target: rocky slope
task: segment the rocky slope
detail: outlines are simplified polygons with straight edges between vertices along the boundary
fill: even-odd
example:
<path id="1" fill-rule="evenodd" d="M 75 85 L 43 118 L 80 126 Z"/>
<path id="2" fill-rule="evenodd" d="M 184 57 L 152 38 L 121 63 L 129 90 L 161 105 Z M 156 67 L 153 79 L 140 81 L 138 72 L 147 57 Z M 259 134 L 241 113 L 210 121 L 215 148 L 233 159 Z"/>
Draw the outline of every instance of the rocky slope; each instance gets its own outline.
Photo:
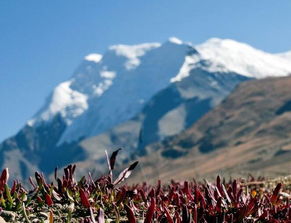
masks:
<path id="1" fill-rule="evenodd" d="M 79 163 L 85 170 L 91 167 L 92 171 L 97 169 L 101 162 L 101 169 L 104 163 L 104 150 L 113 150 L 119 147 L 123 148 L 123 152 L 120 154 L 119 161 L 126 162 L 130 159 L 145 154 L 144 148 L 148 145 L 179 133 L 190 126 L 198 120 L 215 106 L 219 104 L 236 86 L 240 82 L 248 80 L 250 78 L 233 73 L 210 73 L 204 70 L 196 69 L 191 71 L 189 76 L 178 82 L 173 83 L 168 87 L 158 93 L 144 106 L 143 110 L 132 119 L 121 124 L 104 133 L 97 136 L 88 138 L 81 141 L 80 145 L 89 155 L 85 161 Z"/>
<path id="2" fill-rule="evenodd" d="M 160 143 L 151 145 L 147 147 L 147 151 L 148 155 L 141 158 L 143 175 L 137 173 L 136 177 L 141 176 L 151 180 L 161 179 L 168 180 L 174 176 L 180 176 L 177 178 L 184 178 L 213 176 L 221 173 L 225 176 L 228 174 L 233 176 L 242 175 L 246 176 L 249 173 L 256 175 L 272 176 L 285 175 L 290 174 L 291 168 L 291 96 L 290 92 L 291 86 L 291 77 L 285 77 L 283 78 L 271 78 L 260 80 L 255 80 L 244 82 L 219 105 L 214 109 L 204 116 L 192 126 L 179 135 L 169 138 Z"/>

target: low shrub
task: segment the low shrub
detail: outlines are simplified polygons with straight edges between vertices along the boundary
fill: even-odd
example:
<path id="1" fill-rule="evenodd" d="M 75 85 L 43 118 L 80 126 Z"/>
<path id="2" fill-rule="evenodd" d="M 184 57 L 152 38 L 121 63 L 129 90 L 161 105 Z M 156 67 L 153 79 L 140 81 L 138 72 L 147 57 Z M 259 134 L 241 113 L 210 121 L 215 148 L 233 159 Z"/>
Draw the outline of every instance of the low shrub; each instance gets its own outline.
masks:
<path id="1" fill-rule="evenodd" d="M 279 183 L 272 189 L 265 187 L 263 181 L 257 182 L 253 179 L 247 181 L 239 179 L 226 182 L 218 176 L 215 183 L 190 181 L 178 182 L 173 181 L 168 184 L 162 185 L 160 181 L 154 186 L 143 183 L 135 185 L 122 185 L 123 180 L 127 179 L 139 162 L 135 162 L 121 172 L 117 178 L 113 180 L 113 172 L 116 158 L 120 150 L 116 150 L 109 158 L 107 154 L 109 173 L 97 179 L 93 179 L 90 174 L 76 182 L 74 175 L 76 166 L 70 165 L 64 169 L 63 177 L 58 177 L 57 168 L 55 172 L 55 181 L 48 184 L 42 173 L 36 172 L 34 178 L 29 179 L 32 189 L 26 190 L 19 181 L 15 180 L 12 186 L 8 187 L 8 180 L 9 176 L 8 169 L 4 169 L 0 178 L 0 215 L 8 222 L 90 222 L 94 223 L 113 222 L 128 222 L 132 223 L 141 222 L 195 223 L 218 222 L 291 222 L 291 206 L 289 202 L 289 191 L 282 192 L 283 184 Z"/>

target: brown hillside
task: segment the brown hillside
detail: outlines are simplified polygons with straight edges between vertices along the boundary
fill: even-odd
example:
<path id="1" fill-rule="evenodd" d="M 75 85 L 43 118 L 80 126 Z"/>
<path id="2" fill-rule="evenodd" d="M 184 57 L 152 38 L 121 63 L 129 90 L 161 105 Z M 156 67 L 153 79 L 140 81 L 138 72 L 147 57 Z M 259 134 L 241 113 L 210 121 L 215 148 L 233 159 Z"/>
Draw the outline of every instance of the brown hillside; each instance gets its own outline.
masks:
<path id="1" fill-rule="evenodd" d="M 141 178 L 154 181 L 158 179 L 167 180 L 174 178 L 178 179 L 196 177 L 210 177 L 220 173 L 226 176 L 236 176 L 241 175 L 245 176 L 249 173 L 255 175 L 274 176 L 291 174 L 291 77 L 286 77 L 282 78 L 272 78 L 261 80 L 248 81 L 241 84 L 231 95 L 212 111 L 207 114 L 195 124 L 183 133 L 164 142 L 147 147 L 148 154 L 140 159 L 141 163 L 141 173 L 135 174 L 136 179 Z"/>

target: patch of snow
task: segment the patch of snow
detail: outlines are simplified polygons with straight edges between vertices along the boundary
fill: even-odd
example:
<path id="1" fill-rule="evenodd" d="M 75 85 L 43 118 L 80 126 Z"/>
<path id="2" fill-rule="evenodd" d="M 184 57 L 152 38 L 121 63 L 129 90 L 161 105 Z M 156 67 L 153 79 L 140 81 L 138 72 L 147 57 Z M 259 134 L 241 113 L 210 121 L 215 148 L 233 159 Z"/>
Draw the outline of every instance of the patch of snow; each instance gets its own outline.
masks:
<path id="1" fill-rule="evenodd" d="M 131 70 L 134 69 L 140 65 L 140 59 L 138 59 L 146 53 L 146 52 L 158 47 L 160 47 L 160 44 L 158 43 L 144 43 L 146 44 L 132 45 L 121 45 L 123 44 L 118 45 L 114 45 L 109 48 L 111 50 L 115 51 L 117 55 L 126 57 L 127 59 L 126 63 L 124 65 L 127 70 Z"/>
<path id="2" fill-rule="evenodd" d="M 243 75 L 250 77 L 258 78 L 262 78 L 272 76 L 286 76 L 291 70 L 291 63 L 285 59 L 275 55 L 256 49 L 246 44 L 237 42 L 233 40 L 228 39 L 224 39 L 212 38 L 204 43 L 197 46 L 196 47 L 201 56 L 201 59 L 209 61 L 209 65 L 207 68 L 208 71 L 213 72 L 227 72 L 231 71 Z"/>
<path id="3" fill-rule="evenodd" d="M 94 86 L 95 88 L 95 92 L 97 96 L 101 96 L 106 90 L 108 90 L 109 87 L 113 84 L 112 80 L 108 79 L 105 79 L 104 81 L 98 84 L 98 86 Z"/>
<path id="4" fill-rule="evenodd" d="M 31 127 L 35 124 L 36 120 L 35 119 L 31 119 L 27 121 L 26 124 Z"/>
<path id="5" fill-rule="evenodd" d="M 189 76 L 190 75 L 190 71 L 194 68 L 197 67 L 197 63 L 201 60 L 200 59 L 199 55 L 195 54 L 197 55 L 187 56 L 186 55 L 185 59 L 184 63 L 181 68 L 179 72 L 175 77 L 171 78 L 170 82 L 173 82 L 180 81 L 185 78 Z"/>
<path id="6" fill-rule="evenodd" d="M 85 60 L 93 62 L 98 63 L 102 60 L 102 55 L 101 54 L 93 53 L 95 54 L 90 54 L 85 57 Z"/>
<path id="7" fill-rule="evenodd" d="M 101 77 L 109 79 L 114 79 L 116 76 L 116 72 L 112 71 L 111 71 L 103 70 L 105 71 L 101 71 L 100 74 Z"/>
<path id="8" fill-rule="evenodd" d="M 172 43 L 180 45 L 183 44 L 183 43 L 184 42 L 179 39 L 175 37 L 170 37 L 168 41 Z"/>
<path id="9" fill-rule="evenodd" d="M 48 106 L 46 107 L 37 114 L 37 118 L 28 121 L 28 124 L 31 126 L 39 119 L 43 121 L 48 121 L 52 119 L 56 114 L 60 114 L 64 119 L 69 126 L 72 121 L 77 117 L 81 115 L 84 111 L 88 109 L 87 96 L 77 91 L 72 90 L 70 87 L 72 80 L 69 81 L 63 82 L 56 87 L 53 92 L 50 98 Z"/>
<path id="10" fill-rule="evenodd" d="M 95 94 L 98 96 L 101 96 L 105 91 L 109 89 L 109 88 L 113 83 L 112 79 L 113 80 L 116 76 L 116 72 L 114 71 L 108 71 L 106 66 L 102 68 L 105 69 L 100 71 L 100 76 L 102 79 L 103 80 L 99 82 L 97 86 L 96 85 L 92 86 L 94 87 Z"/>

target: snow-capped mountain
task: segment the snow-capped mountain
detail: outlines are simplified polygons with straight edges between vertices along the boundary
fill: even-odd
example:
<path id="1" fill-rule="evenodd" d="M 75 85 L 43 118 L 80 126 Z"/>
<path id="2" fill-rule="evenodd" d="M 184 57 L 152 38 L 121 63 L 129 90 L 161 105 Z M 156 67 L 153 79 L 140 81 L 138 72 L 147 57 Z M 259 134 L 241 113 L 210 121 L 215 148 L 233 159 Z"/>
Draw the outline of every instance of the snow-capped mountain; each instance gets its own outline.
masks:
<path id="1" fill-rule="evenodd" d="M 262 78 L 270 76 L 284 76 L 291 72 L 291 63 L 283 56 L 272 55 L 253 48 L 248 45 L 231 40 L 211 39 L 204 43 L 195 47 L 188 43 L 184 43 L 176 38 L 170 38 L 165 44 L 151 43 L 130 46 L 126 45 L 119 45 L 111 46 L 104 56 L 97 54 L 91 54 L 85 57 L 85 61 L 71 79 L 57 86 L 45 105 L 28 124 L 32 126 L 37 123 L 49 121 L 59 113 L 64 119 L 68 126 L 60 139 L 59 143 L 75 141 L 82 137 L 95 136 L 131 118 L 142 109 L 144 102 L 148 101 L 155 93 L 164 88 L 171 82 L 179 81 L 188 76 L 191 70 L 197 67 L 201 67 L 210 72 L 234 72 L 251 78 Z"/>
<path id="2" fill-rule="evenodd" d="M 4 141 L 0 146 L 0 152 L 2 157 L 1 166 L 7 166 L 12 165 L 9 160 L 13 160 L 13 165 L 18 162 L 15 174 L 22 176 L 29 173 L 31 168 L 39 168 L 49 174 L 55 164 L 61 166 L 74 161 L 85 160 L 94 153 L 98 154 L 98 148 L 92 148 L 92 142 L 89 153 L 83 145 L 84 139 L 104 134 L 130 120 L 138 120 L 139 126 L 133 134 L 150 140 L 145 143 L 150 143 L 178 133 L 197 120 L 190 117 L 192 109 L 197 109 L 200 102 L 204 100 L 209 102 L 199 117 L 201 116 L 227 96 L 238 83 L 249 78 L 262 78 L 272 76 L 285 76 L 291 73 L 291 61 L 286 54 L 271 54 L 255 49 L 248 45 L 231 40 L 211 39 L 202 44 L 195 46 L 190 43 L 186 43 L 176 38 L 171 38 L 164 43 L 148 43 L 137 45 L 118 45 L 112 46 L 102 55 L 95 53 L 86 56 L 81 64 L 70 79 L 58 85 L 47 99 L 44 105 L 15 136 Z M 159 123 L 160 130 L 155 132 L 155 136 L 151 137 L 150 125 L 154 125 L 154 120 Z M 117 142 L 121 134 L 107 135 L 106 142 Z M 144 143 L 137 142 L 135 137 L 133 148 L 141 148 Z M 164 108 L 163 114 L 152 116 L 151 111 L 155 113 Z M 177 123 L 176 130 L 171 130 L 173 123 L 169 124 L 173 120 Z M 143 136 L 144 132 L 148 132 L 149 136 Z M 168 94 L 169 90 L 177 93 Z M 150 120 L 145 117 L 156 117 Z M 48 160 L 49 156 L 54 160 Z M 130 130 L 126 135 L 131 134 Z M 164 102 L 168 106 L 163 106 Z"/>
<path id="3" fill-rule="evenodd" d="M 75 141 L 82 137 L 86 137 L 99 134 L 122 122 L 132 118 L 143 107 L 143 103 L 149 100 L 155 93 L 164 88 L 170 83 L 170 79 L 176 75 L 184 62 L 185 55 L 196 52 L 192 47 L 186 44 L 175 42 L 171 39 L 163 44 L 153 43 L 130 46 L 122 45 L 111 46 L 107 52 L 103 56 L 91 55 L 87 56 L 81 66 L 71 79 L 57 86 L 45 106 L 33 119 L 28 122 L 30 126 L 50 120 L 58 113 L 63 117 L 68 126 L 62 136 L 58 143 Z"/>
<path id="4" fill-rule="evenodd" d="M 193 56 L 186 56 L 185 61 L 180 73 L 172 80 L 175 81 L 180 80 L 189 74 L 189 70 L 200 65 L 206 70 L 210 72 L 234 72 L 252 78 L 263 78 L 273 76 L 284 76 L 290 73 L 290 68 L 291 52 L 279 54 L 271 54 L 254 48 L 249 45 L 229 39 L 222 39 L 214 38 L 194 47 L 200 54 Z M 201 64 L 202 60 L 204 63 Z"/>

